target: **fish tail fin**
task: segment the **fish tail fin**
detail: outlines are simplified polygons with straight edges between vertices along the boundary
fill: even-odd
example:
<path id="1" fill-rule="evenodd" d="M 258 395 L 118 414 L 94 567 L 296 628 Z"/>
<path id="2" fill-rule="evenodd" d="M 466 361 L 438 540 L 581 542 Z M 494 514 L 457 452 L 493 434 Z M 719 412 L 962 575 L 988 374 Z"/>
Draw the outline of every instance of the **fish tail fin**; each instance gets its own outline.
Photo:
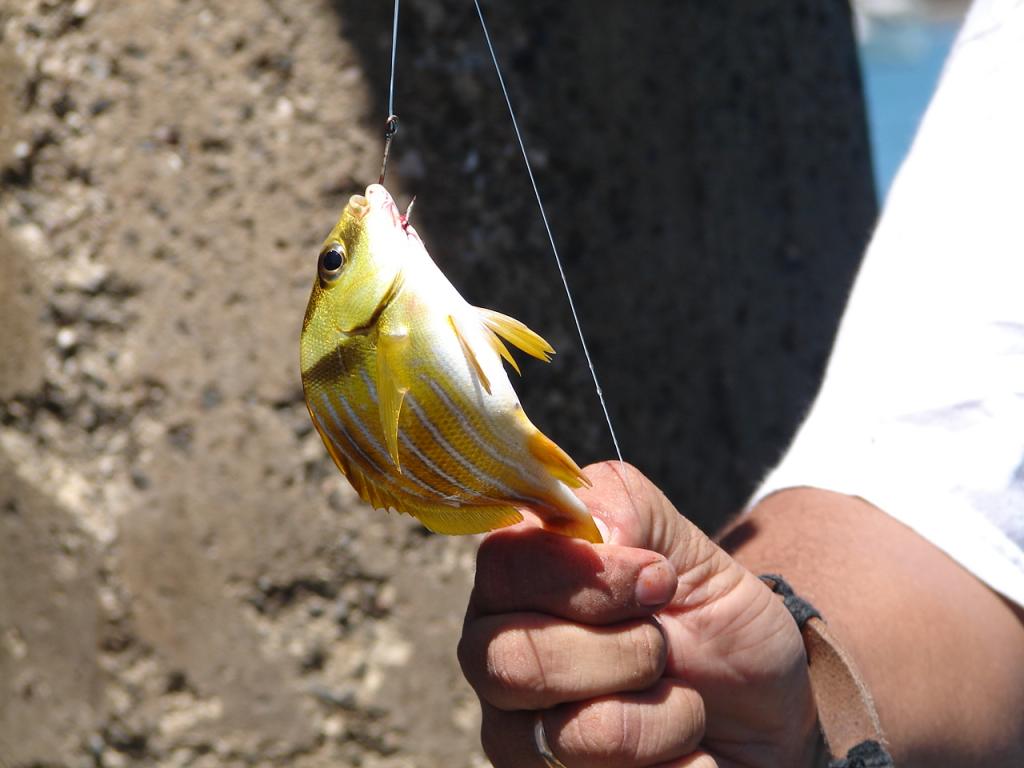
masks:
<path id="1" fill-rule="evenodd" d="M 592 517 L 588 513 L 585 519 L 579 518 L 568 519 L 544 517 L 544 528 L 548 531 L 572 538 L 576 538 L 597 544 L 604 543 L 603 538 Z"/>
<path id="2" fill-rule="evenodd" d="M 530 452 L 542 465 L 552 477 L 561 482 L 555 491 L 547 494 L 545 499 L 551 508 L 535 510 L 543 520 L 545 528 L 555 533 L 585 540 L 594 543 L 603 543 L 603 538 L 585 504 L 569 489 L 585 486 L 590 487 L 592 483 L 568 454 L 533 426 L 533 430 L 527 440 L 527 445 Z"/>
<path id="3" fill-rule="evenodd" d="M 542 521 L 544 528 L 551 532 L 573 538 L 578 538 L 593 543 L 603 543 L 603 538 L 585 504 L 564 484 L 559 484 L 544 494 L 544 507 L 531 507 Z"/>

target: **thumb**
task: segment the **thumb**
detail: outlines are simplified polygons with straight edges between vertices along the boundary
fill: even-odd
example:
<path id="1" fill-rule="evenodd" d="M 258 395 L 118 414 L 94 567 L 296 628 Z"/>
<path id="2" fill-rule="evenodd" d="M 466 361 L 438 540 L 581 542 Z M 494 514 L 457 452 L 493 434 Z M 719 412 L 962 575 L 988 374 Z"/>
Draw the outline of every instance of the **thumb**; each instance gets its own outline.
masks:
<path id="1" fill-rule="evenodd" d="M 608 529 L 610 543 L 654 551 L 666 557 L 679 577 L 674 598 L 661 612 L 662 624 L 670 649 L 669 668 L 687 656 L 686 679 L 699 688 L 720 673 L 720 663 L 727 657 L 732 670 L 756 677 L 763 668 L 780 669 L 803 659 L 803 646 L 792 618 L 767 587 L 675 509 L 662 492 L 633 467 L 615 462 L 607 462 L 587 467 L 585 473 L 593 482 L 593 487 L 577 492 L 589 509 Z M 703 650 L 699 655 L 692 652 L 696 644 Z M 743 632 L 743 641 L 737 642 L 737 632 Z"/>
<path id="2" fill-rule="evenodd" d="M 650 550 L 661 553 L 679 568 L 721 552 L 725 560 L 730 560 L 703 532 L 680 513 L 662 492 L 636 468 L 624 462 L 608 461 L 587 466 L 583 472 L 593 483 L 592 487 L 579 489 L 576 493 L 607 533 L 607 543 Z"/>

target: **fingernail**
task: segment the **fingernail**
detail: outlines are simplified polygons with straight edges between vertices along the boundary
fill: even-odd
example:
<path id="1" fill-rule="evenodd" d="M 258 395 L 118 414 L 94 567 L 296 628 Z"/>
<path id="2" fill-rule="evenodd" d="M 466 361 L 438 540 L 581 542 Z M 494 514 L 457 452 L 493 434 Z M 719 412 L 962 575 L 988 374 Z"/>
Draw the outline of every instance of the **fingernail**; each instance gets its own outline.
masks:
<path id="1" fill-rule="evenodd" d="M 659 560 L 644 567 L 639 573 L 635 587 L 635 597 L 639 605 L 648 607 L 667 603 L 674 596 L 677 586 L 677 577 L 673 568 L 666 560 Z"/>

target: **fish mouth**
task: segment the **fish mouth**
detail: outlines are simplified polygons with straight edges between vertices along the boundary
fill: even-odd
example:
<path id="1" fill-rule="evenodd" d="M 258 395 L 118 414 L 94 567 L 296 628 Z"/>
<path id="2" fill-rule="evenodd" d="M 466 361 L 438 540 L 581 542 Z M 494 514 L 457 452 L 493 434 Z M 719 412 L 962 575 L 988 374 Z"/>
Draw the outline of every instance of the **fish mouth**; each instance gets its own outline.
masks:
<path id="1" fill-rule="evenodd" d="M 347 208 L 355 218 L 361 220 L 371 211 L 371 204 L 367 197 L 357 194 L 350 196 Z"/>
<path id="2" fill-rule="evenodd" d="M 380 210 L 395 227 L 404 230 L 406 226 L 405 218 L 400 212 L 391 194 L 381 184 L 372 184 L 367 187 L 365 198 L 370 209 Z"/>

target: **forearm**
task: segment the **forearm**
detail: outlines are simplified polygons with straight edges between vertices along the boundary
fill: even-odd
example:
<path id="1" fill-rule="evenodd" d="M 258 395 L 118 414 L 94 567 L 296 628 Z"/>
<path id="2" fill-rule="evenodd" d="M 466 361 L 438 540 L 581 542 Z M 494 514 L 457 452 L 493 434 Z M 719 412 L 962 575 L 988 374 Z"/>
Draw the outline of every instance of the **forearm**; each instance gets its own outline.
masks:
<path id="1" fill-rule="evenodd" d="M 921 766 L 1024 766 L 1024 624 L 1021 614 L 934 546 L 886 514 L 860 499 L 815 489 L 789 489 L 765 499 L 741 525 L 731 530 L 721 543 L 753 573 L 780 573 L 803 596 L 817 607 L 858 664 L 874 697 L 896 764 L 902 768 Z"/>

